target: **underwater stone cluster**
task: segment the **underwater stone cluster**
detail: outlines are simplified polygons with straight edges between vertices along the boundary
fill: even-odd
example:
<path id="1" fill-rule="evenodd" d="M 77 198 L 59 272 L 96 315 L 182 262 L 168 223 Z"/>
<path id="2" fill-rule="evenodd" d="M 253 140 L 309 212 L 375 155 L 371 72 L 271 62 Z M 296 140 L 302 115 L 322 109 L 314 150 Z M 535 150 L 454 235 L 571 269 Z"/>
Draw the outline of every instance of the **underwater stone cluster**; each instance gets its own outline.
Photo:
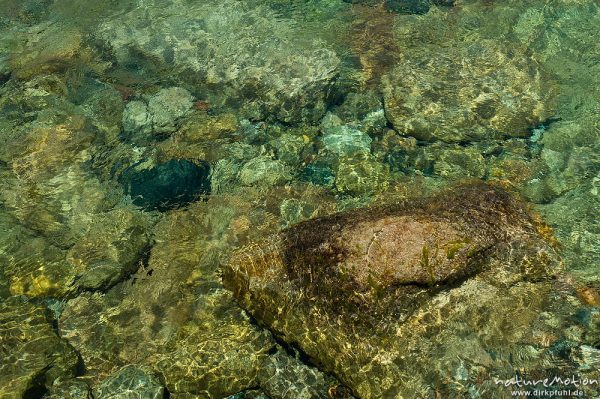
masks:
<path id="1" fill-rule="evenodd" d="M 103 23 L 97 33 L 98 39 L 103 41 L 122 65 L 144 65 L 176 75 L 191 87 L 202 81 L 202 87 L 196 90 L 216 105 L 237 106 L 242 114 L 256 119 L 273 118 L 288 123 L 317 120 L 324 115 L 328 100 L 327 96 L 338 73 L 339 57 L 322 43 L 307 37 L 292 24 L 279 18 L 265 5 L 224 1 L 216 5 L 208 3 L 148 7 L 142 16 L 135 10 Z M 249 26 L 247 21 L 255 21 Z"/>
<path id="2" fill-rule="evenodd" d="M 128 2 L 5 0 L 0 7 L 0 242 L 0 353 L 0 396 L 53 399 L 125 396 L 218 399 L 501 397 L 507 393 L 492 380 L 526 374 L 536 378 L 547 372 L 600 378 L 600 294 L 597 210 L 600 206 L 599 101 L 600 8 L 595 0 L 465 1 L 388 0 L 232 1 L 141 0 Z M 495 184 L 447 185 L 466 178 L 489 180 Z M 587 397 L 599 396 L 596 387 L 586 387 Z M 562 260 L 557 257 L 556 238 L 562 245 Z M 524 206 L 516 193 L 532 203 Z"/>

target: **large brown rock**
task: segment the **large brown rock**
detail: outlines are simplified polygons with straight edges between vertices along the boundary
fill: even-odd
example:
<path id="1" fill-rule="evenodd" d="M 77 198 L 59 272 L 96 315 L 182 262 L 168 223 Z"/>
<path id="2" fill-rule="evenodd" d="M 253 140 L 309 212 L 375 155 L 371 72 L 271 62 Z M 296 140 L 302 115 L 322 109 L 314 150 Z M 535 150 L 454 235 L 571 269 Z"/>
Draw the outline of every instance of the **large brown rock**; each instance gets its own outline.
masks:
<path id="1" fill-rule="evenodd" d="M 540 226 L 529 216 L 527 207 L 501 188 L 477 183 L 461 185 L 427 200 L 343 213 L 299 223 L 266 240 L 242 248 L 231 257 L 224 274 L 224 282 L 245 309 L 288 343 L 299 346 L 316 363 L 342 380 L 361 398 L 429 397 L 437 392 L 455 398 L 470 387 L 455 376 L 466 372 L 468 379 L 491 379 L 491 369 L 512 372 L 513 365 L 507 359 L 535 342 L 536 337 L 550 326 L 536 324 L 550 289 L 549 278 L 558 270 L 560 262 L 554 250 L 539 234 Z M 475 387 L 482 392 L 498 394 L 500 388 L 484 383 Z"/>

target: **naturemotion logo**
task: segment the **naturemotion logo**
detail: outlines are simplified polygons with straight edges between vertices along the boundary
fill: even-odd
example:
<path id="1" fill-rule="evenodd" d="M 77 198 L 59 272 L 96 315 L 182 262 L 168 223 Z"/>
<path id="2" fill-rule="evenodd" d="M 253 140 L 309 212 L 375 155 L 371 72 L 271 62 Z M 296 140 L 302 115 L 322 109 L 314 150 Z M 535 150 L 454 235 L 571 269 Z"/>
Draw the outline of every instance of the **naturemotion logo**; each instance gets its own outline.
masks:
<path id="1" fill-rule="evenodd" d="M 598 385 L 598 379 L 581 378 L 574 376 L 569 377 L 557 376 L 552 376 L 536 379 L 527 379 L 516 375 L 509 379 L 504 379 L 494 378 L 495 385 L 501 385 L 507 388 L 529 388 L 525 390 L 521 389 L 511 390 L 511 396 L 518 397 L 583 397 L 583 391 L 579 389 L 585 386 Z"/>

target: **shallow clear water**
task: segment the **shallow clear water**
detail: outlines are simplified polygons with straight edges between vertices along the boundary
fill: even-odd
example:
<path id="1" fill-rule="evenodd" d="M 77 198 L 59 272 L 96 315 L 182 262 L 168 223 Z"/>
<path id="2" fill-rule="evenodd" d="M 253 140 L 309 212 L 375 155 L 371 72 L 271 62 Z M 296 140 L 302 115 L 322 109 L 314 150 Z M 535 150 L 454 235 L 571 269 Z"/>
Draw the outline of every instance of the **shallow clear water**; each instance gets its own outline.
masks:
<path id="1" fill-rule="evenodd" d="M 366 0 L 234 1 L 150 0 L 93 2 L 86 0 L 1 0 L 0 9 L 0 263 L 0 398 L 99 398 L 409 398 L 600 397 L 600 243 L 600 6 L 594 0 Z"/>

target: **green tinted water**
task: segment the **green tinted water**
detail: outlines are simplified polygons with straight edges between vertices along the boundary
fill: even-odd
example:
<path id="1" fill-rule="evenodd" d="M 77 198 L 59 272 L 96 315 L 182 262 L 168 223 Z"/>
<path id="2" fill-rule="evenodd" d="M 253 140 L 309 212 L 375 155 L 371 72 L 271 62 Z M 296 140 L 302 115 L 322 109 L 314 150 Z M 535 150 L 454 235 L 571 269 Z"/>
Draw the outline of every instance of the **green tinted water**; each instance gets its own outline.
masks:
<path id="1" fill-rule="evenodd" d="M 0 398 L 33 398 L 125 397 L 128 386 L 141 397 L 204 398 L 344 398 L 466 398 L 511 397 L 511 388 L 496 384 L 494 379 L 600 378 L 600 247 L 599 205 L 600 191 L 600 6 L 593 0 L 458 1 L 393 0 L 212 1 L 168 0 L 105 1 L 0 0 L 0 260 Z M 522 255 L 517 226 L 509 249 L 494 258 L 498 275 L 470 277 L 453 284 L 440 283 L 431 299 L 408 317 L 399 305 L 396 320 L 381 318 L 373 336 L 360 330 L 360 311 L 319 318 L 322 310 L 308 296 L 297 300 L 313 316 L 280 314 L 276 311 L 297 306 L 281 302 L 280 283 L 294 291 L 294 276 L 260 274 L 257 298 L 224 289 L 222 281 L 231 252 L 303 221 L 343 211 L 360 214 L 368 207 L 402 202 L 409 204 L 463 182 L 486 181 L 526 201 L 538 236 L 560 253 L 562 269 L 539 278 L 520 277 L 539 266 L 538 254 Z M 556 388 L 582 391 L 583 397 L 599 397 L 598 384 L 564 384 Z M 410 230 L 405 239 L 418 246 L 423 232 Z"/>

